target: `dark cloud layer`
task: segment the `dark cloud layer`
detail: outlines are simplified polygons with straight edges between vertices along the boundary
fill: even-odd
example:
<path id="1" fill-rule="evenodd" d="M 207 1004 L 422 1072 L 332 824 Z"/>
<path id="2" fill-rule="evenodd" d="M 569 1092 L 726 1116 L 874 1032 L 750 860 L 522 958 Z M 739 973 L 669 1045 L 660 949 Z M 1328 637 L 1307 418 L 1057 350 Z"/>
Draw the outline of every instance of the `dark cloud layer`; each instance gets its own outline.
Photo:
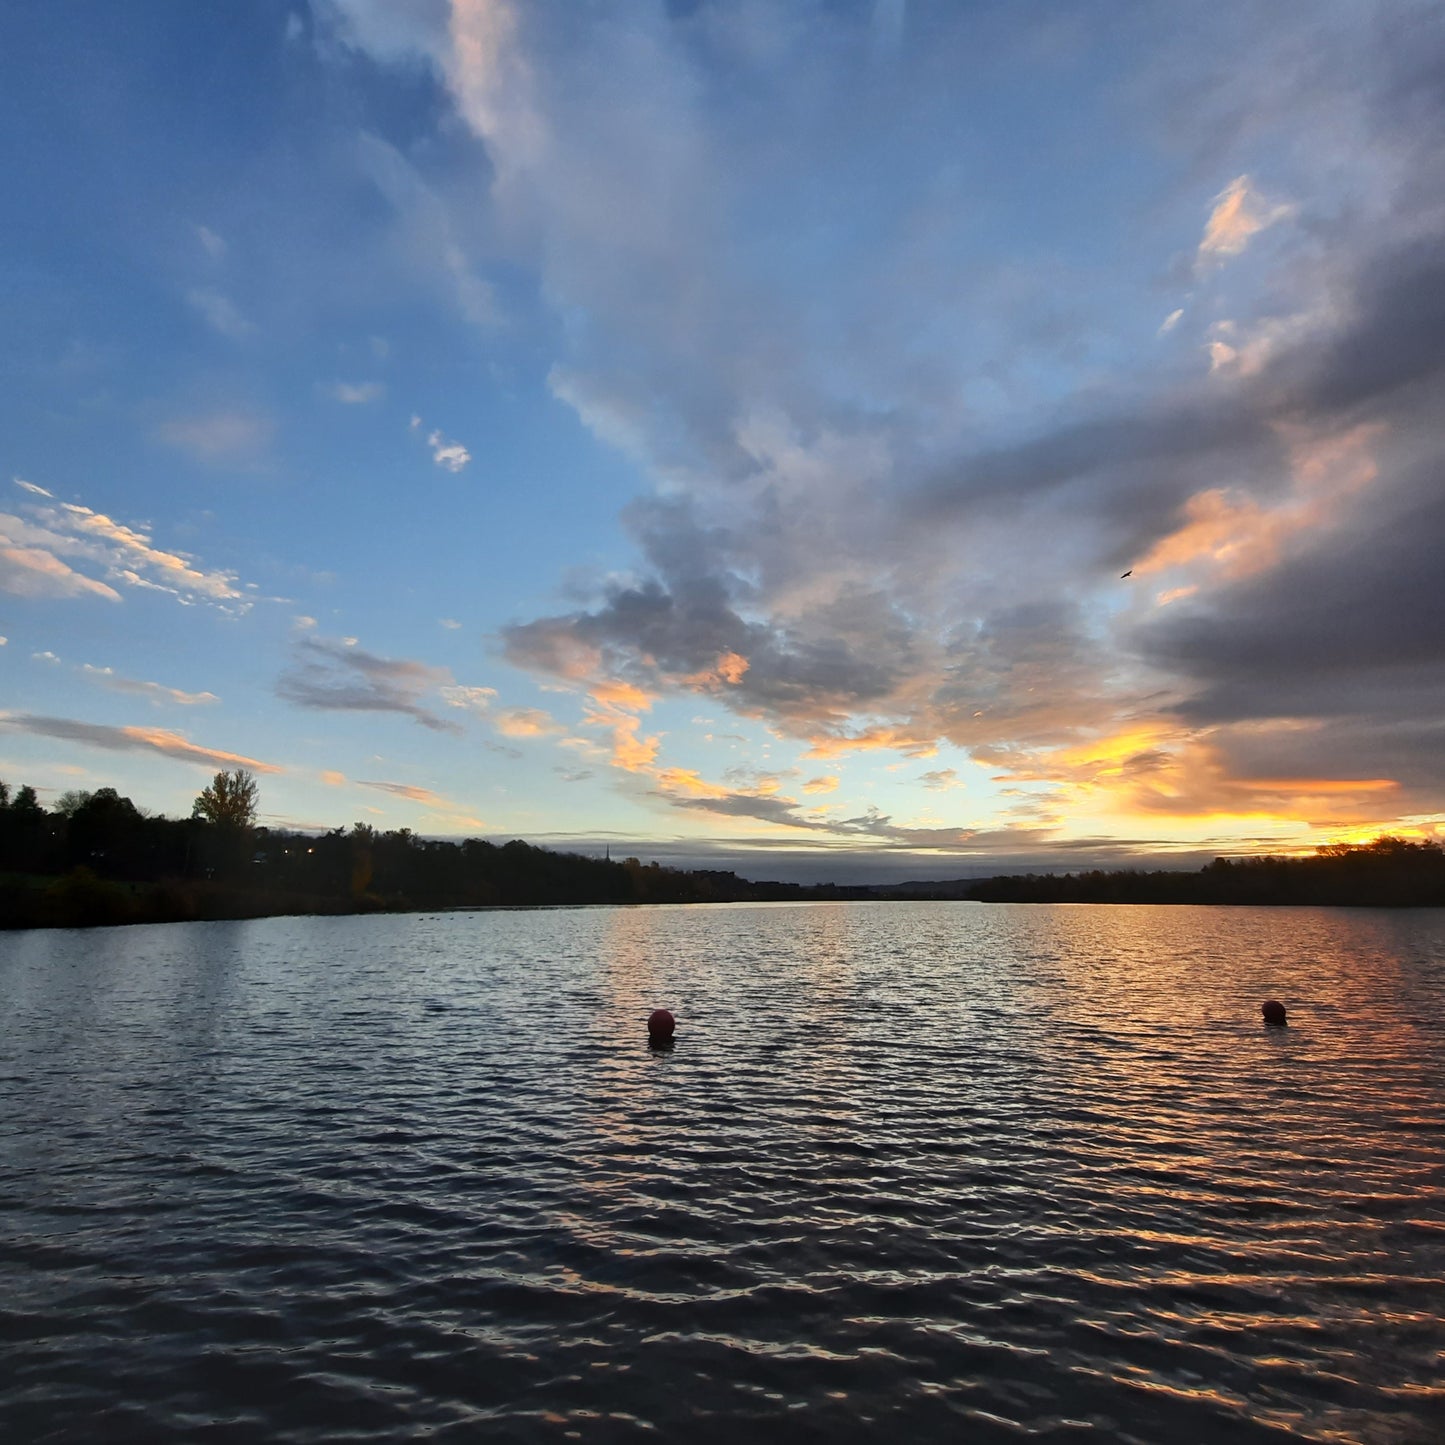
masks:
<path id="1" fill-rule="evenodd" d="M 860 203 L 877 207 L 867 266 L 851 270 L 849 246 L 817 242 L 817 275 L 772 261 L 795 214 L 782 190 L 745 196 L 778 203 L 780 234 L 748 250 L 710 178 L 754 165 L 826 197 L 841 148 L 905 158 L 914 103 L 1041 40 L 1031 23 L 998 24 L 966 6 L 909 17 L 881 82 L 855 64 L 846 16 L 826 64 L 786 27 L 754 61 L 708 55 L 815 129 L 772 126 L 767 145 L 686 79 L 718 34 L 708 7 L 648 18 L 649 54 L 669 57 L 664 75 L 638 70 L 608 25 L 561 26 L 544 6 L 519 21 L 526 96 L 450 78 L 459 109 L 512 184 L 506 194 L 543 244 L 545 283 L 585 320 L 552 376 L 555 395 L 659 478 L 659 492 L 628 511 L 639 564 L 500 634 L 509 661 L 571 685 L 703 693 L 826 756 L 870 745 L 920 757 L 944 740 L 1013 775 L 1068 784 L 1104 775 L 1071 755 L 1088 741 L 1154 730 L 1111 764 L 1115 783 L 1229 812 L 1292 778 L 1402 787 L 1411 806 L 1445 808 L 1430 751 L 1442 705 L 1445 519 L 1445 11 L 1428 4 L 1274 6 L 1227 0 L 1212 6 L 1114 12 L 1095 34 L 1050 32 L 1066 60 L 1110 92 L 1118 142 L 1164 175 L 1155 202 L 1190 231 L 1132 212 L 1106 234 L 1132 251 L 1090 271 L 1064 240 L 963 273 L 957 217 L 1028 194 L 1043 207 L 1058 169 L 908 189 L 885 175 Z M 764 790 L 661 788 L 672 806 L 926 847 L 929 833 L 874 814 L 825 816 Z M 624 76 L 648 124 L 595 136 L 584 119 Z M 1056 221 L 1086 231 L 1119 194 L 1066 188 L 1077 214 Z M 354 696 L 349 664 L 328 657 L 331 679 L 289 694 Z M 420 707 L 369 675 L 352 706 Z M 1216 770 L 1217 795 L 1170 775 L 1186 754 Z M 446 57 L 449 38 L 421 23 L 414 49 Z M 513 146 L 534 125 L 555 142 L 546 152 Z M 1156 316 L 1140 331 L 1139 296 L 1158 297 Z M 1083 166 L 1103 131 L 1077 138 Z"/>

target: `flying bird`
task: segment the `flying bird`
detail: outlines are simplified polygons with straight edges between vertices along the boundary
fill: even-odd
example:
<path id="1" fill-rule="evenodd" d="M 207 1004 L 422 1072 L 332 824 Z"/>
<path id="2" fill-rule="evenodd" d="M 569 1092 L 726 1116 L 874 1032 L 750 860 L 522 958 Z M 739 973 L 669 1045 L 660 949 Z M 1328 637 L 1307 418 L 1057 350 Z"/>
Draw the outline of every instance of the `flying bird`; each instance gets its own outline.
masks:
<path id="1" fill-rule="evenodd" d="M 1132 568 L 1121 574 L 1121 580 L 1125 579 L 1132 575 Z"/>

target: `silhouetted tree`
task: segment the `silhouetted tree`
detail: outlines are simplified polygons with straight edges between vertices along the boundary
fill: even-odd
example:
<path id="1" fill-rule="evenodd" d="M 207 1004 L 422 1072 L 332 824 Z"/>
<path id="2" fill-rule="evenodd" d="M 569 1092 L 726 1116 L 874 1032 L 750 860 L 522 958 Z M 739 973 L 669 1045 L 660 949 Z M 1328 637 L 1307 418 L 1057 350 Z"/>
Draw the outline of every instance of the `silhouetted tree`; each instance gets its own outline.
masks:
<path id="1" fill-rule="evenodd" d="M 249 771 L 238 769 L 232 772 L 224 771 L 216 773 L 211 784 L 198 795 L 193 806 L 192 817 L 223 827 L 244 830 L 254 825 L 258 790 L 255 778 Z"/>
<path id="2" fill-rule="evenodd" d="M 45 870 L 49 859 L 51 841 L 47 825 L 47 815 L 39 803 L 34 788 L 24 784 L 11 795 L 8 786 L 0 785 L 4 792 L 0 794 L 0 868 L 11 869 L 27 872 Z"/>
<path id="3" fill-rule="evenodd" d="M 44 810 L 39 803 L 35 789 L 29 785 L 23 785 L 17 791 L 9 809 L 12 816 L 18 820 L 33 821 L 38 822 L 44 818 Z"/>

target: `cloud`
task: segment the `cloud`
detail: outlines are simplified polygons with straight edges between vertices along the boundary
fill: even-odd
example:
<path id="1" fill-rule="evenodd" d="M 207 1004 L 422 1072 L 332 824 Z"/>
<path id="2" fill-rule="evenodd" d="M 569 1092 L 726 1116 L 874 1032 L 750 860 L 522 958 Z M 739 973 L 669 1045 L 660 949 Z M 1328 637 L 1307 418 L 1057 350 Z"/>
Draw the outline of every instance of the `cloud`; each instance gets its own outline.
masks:
<path id="1" fill-rule="evenodd" d="M 432 807 L 445 808 L 452 806 L 433 791 L 418 786 L 394 782 L 357 780 L 357 785 L 389 793 L 413 802 L 422 803 Z"/>
<path id="2" fill-rule="evenodd" d="M 408 716 L 432 731 L 458 733 L 462 729 L 431 711 L 422 701 L 428 694 L 452 683 L 447 670 L 411 660 L 384 658 L 361 649 L 353 639 L 331 639 L 303 636 L 293 644 L 293 664 L 278 680 L 276 692 L 282 699 L 315 710 L 396 713 Z"/>
<path id="3" fill-rule="evenodd" d="M 17 477 L 13 479 L 14 485 L 31 494 L 51 499 L 54 495 L 45 488 Z"/>
<path id="4" fill-rule="evenodd" d="M 1215 264 L 1242 253 L 1254 236 L 1292 214 L 1294 207 L 1267 202 L 1253 186 L 1248 176 L 1240 175 L 1217 196 L 1197 253 L 1197 265 Z"/>
<path id="5" fill-rule="evenodd" d="M 459 443 L 446 440 L 439 429 L 432 429 L 425 433 L 425 441 L 432 453 L 434 463 L 454 474 L 461 472 L 472 460 L 469 450 Z M 424 425 L 421 417 L 413 412 L 409 421 L 409 431 L 420 433 Z"/>
<path id="6" fill-rule="evenodd" d="M 441 618 L 438 625 L 447 630 L 458 630 L 462 628 L 463 624 L 458 620 L 451 618 Z"/>
<path id="7" fill-rule="evenodd" d="M 492 327 L 500 318 L 494 289 L 479 272 L 468 250 L 468 206 L 451 203 L 432 186 L 409 157 L 375 133 L 365 132 L 357 138 L 357 158 L 362 170 L 391 209 L 393 222 L 392 246 L 419 280 L 435 286 L 448 310 L 457 311 L 475 327 Z"/>
<path id="8" fill-rule="evenodd" d="M 15 534 L 22 531 L 35 536 L 34 530 L 16 518 L 0 513 L 0 589 L 13 595 L 30 598 L 58 598 L 96 596 L 111 601 L 120 601 L 120 595 L 113 587 L 78 572 L 52 553 L 41 547 L 17 545 Z"/>
<path id="9" fill-rule="evenodd" d="M 937 770 L 931 770 L 920 775 L 919 780 L 925 788 L 935 791 L 944 791 L 963 786 L 955 769 L 948 768 Z"/>
<path id="10" fill-rule="evenodd" d="M 161 425 L 157 433 L 161 441 L 206 463 L 221 463 L 251 458 L 264 449 L 270 440 L 273 428 L 268 418 L 252 413 L 233 410 L 219 410 L 195 416 L 175 418 Z"/>
<path id="11" fill-rule="evenodd" d="M 810 794 L 824 794 L 836 791 L 840 782 L 840 776 L 833 774 L 815 776 L 805 781 L 802 785 L 802 792 Z"/>
<path id="12" fill-rule="evenodd" d="M 229 298 L 214 289 L 200 288 L 189 292 L 186 299 L 188 303 L 215 332 L 233 341 L 242 341 L 255 334 L 257 327 L 246 318 Z"/>
<path id="13" fill-rule="evenodd" d="M 555 735 L 566 730 L 548 713 L 542 709 L 526 707 L 514 707 L 501 710 L 494 715 L 495 728 L 504 736 L 514 738 L 528 738 Z"/>
<path id="14" fill-rule="evenodd" d="M 321 781 L 328 786 L 337 787 L 346 785 L 347 779 L 345 774 L 335 770 L 323 770 L 319 775 Z"/>
<path id="15" fill-rule="evenodd" d="M 380 400 L 386 396 L 385 383 L 374 381 L 354 384 L 337 381 L 328 388 L 328 394 L 338 402 L 349 405 L 366 405 Z"/>
<path id="16" fill-rule="evenodd" d="M 261 774 L 279 774 L 285 770 L 280 766 L 235 753 L 208 748 L 192 743 L 177 732 L 155 728 L 101 725 L 60 718 L 4 712 L 0 714 L 0 729 L 75 742 L 108 750 L 157 753 L 184 762 L 221 769 L 242 768 Z"/>
<path id="17" fill-rule="evenodd" d="M 445 685 L 439 689 L 439 694 L 449 706 L 484 714 L 488 712 L 497 695 L 496 690 L 488 687 L 455 685 Z"/>
<path id="18" fill-rule="evenodd" d="M 197 224 L 194 229 L 196 237 L 202 247 L 213 260 L 219 260 L 224 258 L 228 248 L 224 239 L 216 232 L 204 225 Z"/>
<path id="19" fill-rule="evenodd" d="M 207 705 L 219 702 L 217 695 L 208 691 L 189 692 L 148 681 L 135 680 L 116 674 L 112 668 L 81 664 L 80 672 L 110 690 L 141 697 L 158 704 L 166 703 L 187 706 Z"/>
<path id="20" fill-rule="evenodd" d="M 249 610 L 255 600 L 230 572 L 203 570 L 188 555 L 155 547 L 148 528 L 128 525 L 80 504 L 23 504 L 24 517 L 0 514 L 0 535 L 8 545 L 8 566 L 0 568 L 0 575 L 16 590 L 29 586 L 34 589 L 21 595 L 78 595 L 86 593 L 117 601 L 119 594 L 109 583 L 166 593 L 185 603 L 205 602 L 235 613 Z M 99 564 L 105 582 L 81 574 L 62 558 Z"/>
<path id="21" fill-rule="evenodd" d="M 1435 499 L 1445 455 L 1445 165 L 1433 140 L 1445 123 L 1445 30 L 1427 7 L 1388 27 L 1346 3 L 1298 10 L 1220 1 L 1184 33 L 1121 21 L 1129 75 L 1101 70 L 1089 106 L 1107 96 L 1119 143 L 1090 178 L 1104 195 L 1144 158 L 1171 155 L 1148 228 L 1134 206 L 1094 207 L 1080 248 L 1042 236 L 1033 205 L 1072 161 L 1072 127 L 1044 128 L 1018 156 L 1020 208 L 965 156 L 928 150 L 929 133 L 968 134 L 970 81 L 1005 72 L 1038 40 L 1037 29 L 931 12 L 927 45 L 899 44 L 881 66 L 872 12 L 832 15 L 826 47 L 808 14 L 766 25 L 754 11 L 654 6 L 623 21 L 496 3 L 435 12 L 342 1 L 350 39 L 383 64 L 428 63 L 485 154 L 486 211 L 560 317 L 550 388 L 604 444 L 624 449 L 653 483 L 622 518 L 636 549 L 630 568 L 569 589 L 562 604 L 501 630 L 507 660 L 598 701 L 571 745 L 677 805 L 821 830 L 821 820 L 780 793 L 665 772 L 661 734 L 644 730 L 641 701 L 700 695 L 821 760 L 867 749 L 924 759 L 946 741 L 1028 791 L 1016 808 L 1100 805 L 1242 809 L 1445 806 L 1437 779 L 1443 661 L 1435 638 L 1445 517 Z M 1171 245 L 1181 246 L 1167 335 L 1190 309 L 1215 366 L 1189 346 L 1147 344 Z M 1299 766 L 1255 764 L 1258 724 L 1301 721 Z M 939 833 L 866 811 L 839 824 L 886 847 Z M 1155 739 L 1106 767 L 1081 755 L 1147 724 Z M 1199 237 L 1201 187 L 1226 178 Z M 989 241 L 974 236 L 979 193 L 991 197 Z M 1031 249 L 1023 261 L 998 258 L 1000 236 Z M 1331 782 L 1396 781 L 1396 789 L 1325 788 Z M 1270 780 L 1319 784 L 1314 794 L 1263 787 Z M 1148 587 L 1119 586 L 1131 566 Z"/>
<path id="22" fill-rule="evenodd" d="M 486 826 L 483 820 L 469 814 L 464 805 L 454 802 L 425 787 L 392 781 L 357 780 L 357 786 L 373 789 L 421 806 L 429 810 L 428 815 L 447 827 L 480 830 Z M 379 813 L 383 810 L 368 808 L 367 811 Z"/>
<path id="23" fill-rule="evenodd" d="M 460 472 L 472 460 L 470 452 L 459 443 L 445 440 L 440 430 L 433 430 L 426 436 L 427 443 L 431 450 L 435 464 L 455 474 Z"/>

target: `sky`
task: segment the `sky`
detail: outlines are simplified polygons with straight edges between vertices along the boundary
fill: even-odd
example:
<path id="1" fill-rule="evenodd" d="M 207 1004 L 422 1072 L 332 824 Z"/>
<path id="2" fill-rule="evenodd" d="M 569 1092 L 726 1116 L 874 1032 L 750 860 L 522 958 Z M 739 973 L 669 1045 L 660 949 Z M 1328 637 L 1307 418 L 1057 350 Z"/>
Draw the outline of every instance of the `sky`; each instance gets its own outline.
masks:
<path id="1" fill-rule="evenodd" d="M 1191 867 L 1217 855 L 1292 851 L 1382 834 L 1441 837 L 1445 799 L 1445 14 L 1436 2 L 965 0 L 260 0 L 233 6 L 59 0 L 0 10 L 0 777 L 40 795 L 108 786 L 175 817 L 220 768 L 255 773 L 263 824 L 503 838 L 776 878 L 901 879 L 1100 866 Z"/>

